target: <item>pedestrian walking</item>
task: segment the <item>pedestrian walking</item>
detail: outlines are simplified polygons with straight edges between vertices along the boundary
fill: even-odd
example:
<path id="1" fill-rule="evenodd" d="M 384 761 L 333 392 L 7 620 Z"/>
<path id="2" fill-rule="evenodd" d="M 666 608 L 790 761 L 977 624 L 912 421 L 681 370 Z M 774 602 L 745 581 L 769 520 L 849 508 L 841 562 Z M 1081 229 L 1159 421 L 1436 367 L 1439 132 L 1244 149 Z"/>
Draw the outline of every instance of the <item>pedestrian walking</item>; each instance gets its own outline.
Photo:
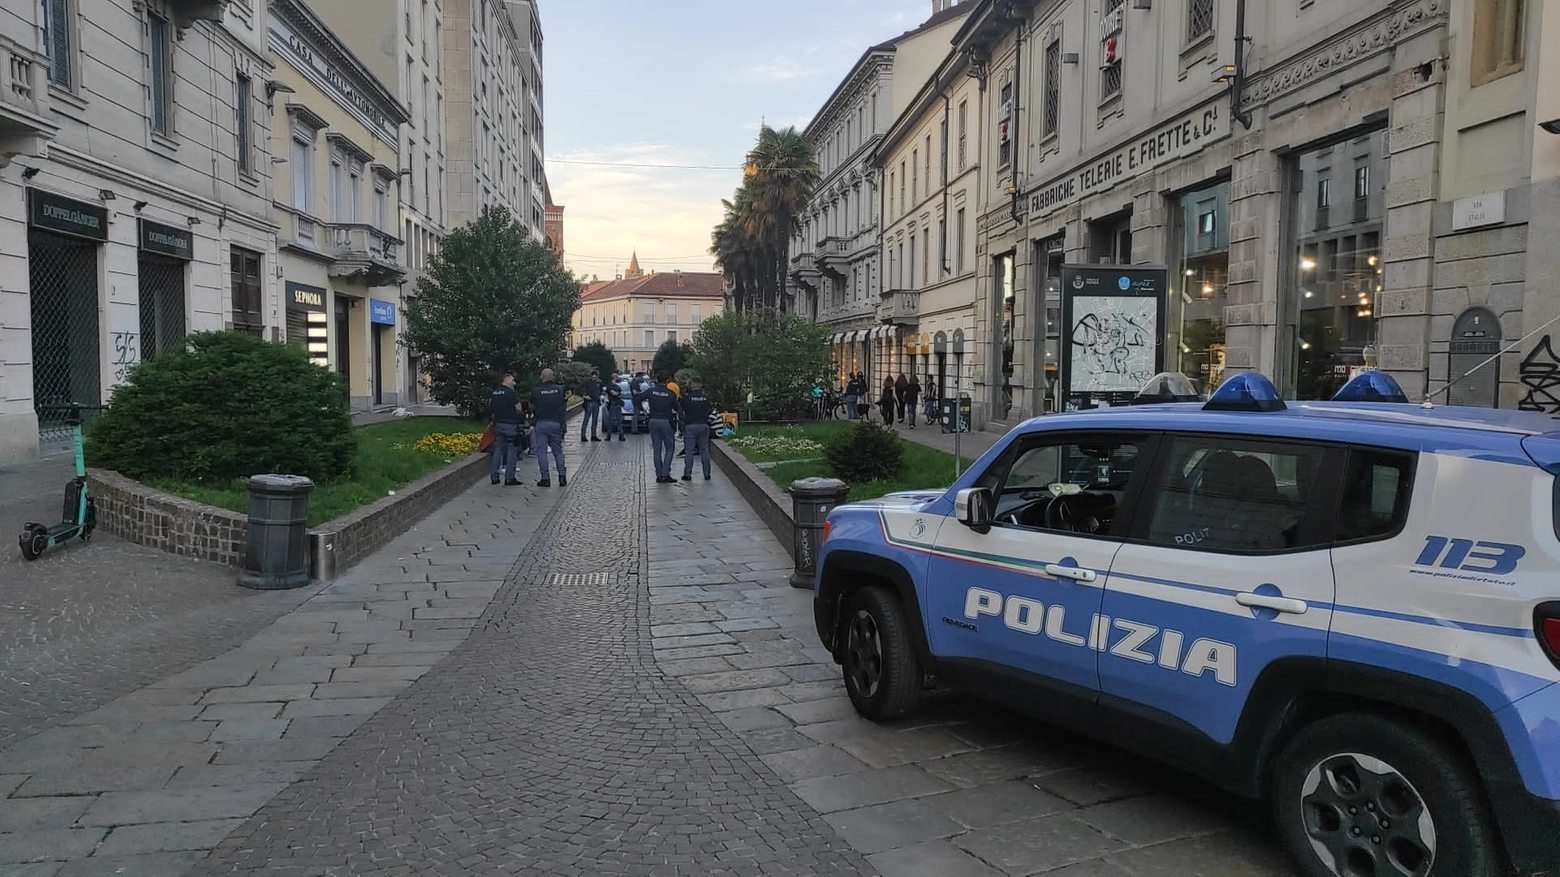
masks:
<path id="1" fill-rule="evenodd" d="M 885 425 L 892 427 L 895 421 L 895 411 L 897 403 L 895 382 L 893 378 L 885 376 L 878 400 L 879 409 Z"/>
<path id="2" fill-rule="evenodd" d="M 922 389 L 918 376 L 912 373 L 909 378 L 904 394 L 904 406 L 909 428 L 914 429 L 916 425 L 917 406 Z"/>
<path id="3" fill-rule="evenodd" d="M 905 373 L 900 373 L 895 383 L 895 392 L 897 419 L 900 424 L 905 423 L 905 406 L 909 383 Z"/>
<path id="4" fill-rule="evenodd" d="M 703 387 L 702 379 L 696 377 L 690 380 L 691 387 L 680 399 L 680 408 L 685 435 L 685 455 L 683 481 L 691 481 L 694 459 L 696 455 L 700 458 L 704 480 L 711 480 L 711 459 L 710 452 L 712 404 Z"/>
<path id="5" fill-rule="evenodd" d="M 585 385 L 584 394 L 580 439 L 582 443 L 589 441 L 597 442 L 601 440 L 597 433 L 598 420 L 600 415 L 602 390 L 599 372 L 593 368 Z M 587 438 L 587 425 L 589 429 L 589 438 Z"/>
<path id="6" fill-rule="evenodd" d="M 495 485 L 499 485 L 501 468 L 505 478 L 504 483 L 509 486 L 518 485 L 516 469 L 524 420 L 513 374 L 506 373 L 502 377 L 500 386 L 494 389 L 491 395 L 490 416 L 496 435 L 490 463 L 490 482 Z"/>
<path id="7" fill-rule="evenodd" d="M 620 380 L 620 375 L 615 371 L 609 381 L 604 384 L 605 400 L 603 412 L 603 430 L 609 442 L 615 431 L 619 441 L 626 441 L 623 431 L 623 399 L 624 395 Z"/>
<path id="8" fill-rule="evenodd" d="M 848 377 L 845 387 L 845 393 L 846 407 L 848 419 L 855 421 L 859 415 L 858 405 L 862 394 L 857 373 L 851 373 Z"/>
<path id="9" fill-rule="evenodd" d="M 672 423 L 677 403 L 677 396 L 668 388 L 657 381 L 636 396 L 636 402 L 643 404 L 646 410 L 657 483 L 676 483 L 670 474 L 675 446 L 675 434 Z"/>
<path id="10" fill-rule="evenodd" d="M 563 446 L 565 426 L 567 417 L 567 394 L 565 388 L 556 382 L 552 368 L 541 371 L 541 383 L 532 393 L 538 463 L 541 477 L 538 487 L 550 487 L 549 452 L 558 472 L 560 487 L 568 486 Z"/>

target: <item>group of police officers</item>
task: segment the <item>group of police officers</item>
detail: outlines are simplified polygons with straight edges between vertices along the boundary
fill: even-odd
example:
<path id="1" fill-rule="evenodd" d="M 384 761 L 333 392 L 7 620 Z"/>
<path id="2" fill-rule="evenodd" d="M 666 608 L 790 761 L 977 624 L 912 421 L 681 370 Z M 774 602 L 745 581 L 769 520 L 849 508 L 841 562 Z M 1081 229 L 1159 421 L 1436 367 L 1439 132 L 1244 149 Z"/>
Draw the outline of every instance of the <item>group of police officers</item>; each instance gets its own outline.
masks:
<path id="1" fill-rule="evenodd" d="M 581 442 L 599 442 L 598 421 L 609 442 L 615 430 L 619 441 L 626 441 L 625 415 L 632 419 L 632 431 L 638 433 L 641 417 L 651 438 L 657 484 L 676 483 L 671 473 L 679 431 L 684 439 L 684 481 L 691 481 L 695 455 L 700 459 L 704 480 L 711 480 L 710 441 L 717 413 L 699 378 L 693 378 L 685 391 L 664 376 L 635 375 L 633 379 L 615 372 L 604 384 L 597 369 L 592 371 L 584 389 Z M 520 484 L 516 477 L 517 459 L 527 443 L 534 445 L 540 471 L 539 487 L 551 487 L 549 455 L 556 466 L 560 487 L 568 485 L 563 440 L 568 414 L 567 392 L 551 369 L 544 369 L 527 405 L 516 392 L 514 374 L 505 374 L 492 395 L 492 422 L 495 434 L 490 475 L 492 484 L 502 483 L 511 486 Z"/>

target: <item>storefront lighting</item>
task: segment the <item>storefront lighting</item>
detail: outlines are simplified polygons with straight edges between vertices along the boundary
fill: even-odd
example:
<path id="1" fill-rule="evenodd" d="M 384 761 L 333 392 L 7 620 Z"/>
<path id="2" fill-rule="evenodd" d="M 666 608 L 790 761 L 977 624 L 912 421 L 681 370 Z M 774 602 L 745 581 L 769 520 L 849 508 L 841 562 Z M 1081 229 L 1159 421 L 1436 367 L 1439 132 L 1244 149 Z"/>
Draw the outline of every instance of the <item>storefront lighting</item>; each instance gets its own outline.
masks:
<path id="1" fill-rule="evenodd" d="M 1300 350 L 1309 350 L 1312 346 L 1306 341 L 1302 340 L 1300 346 Z"/>
<path id="2" fill-rule="evenodd" d="M 1304 298 L 1312 298 L 1314 295 L 1313 291 L 1309 290 L 1304 290 Z"/>
<path id="3" fill-rule="evenodd" d="M 1368 264 L 1371 266 L 1376 266 L 1378 263 L 1378 257 L 1372 254 L 1368 259 Z"/>
<path id="4" fill-rule="evenodd" d="M 1194 276 L 1194 269 L 1186 269 L 1184 273 L 1187 277 Z"/>
<path id="5" fill-rule="evenodd" d="M 1379 293 L 1383 290 L 1383 286 L 1381 284 L 1377 284 L 1376 288 L 1376 292 Z"/>
<path id="6" fill-rule="evenodd" d="M 1205 296 L 1212 296 L 1214 292 L 1214 287 L 1210 284 L 1205 283 L 1202 288 L 1202 291 Z"/>
<path id="7" fill-rule="evenodd" d="M 1303 271 L 1310 271 L 1315 269 L 1316 265 L 1315 261 L 1309 258 L 1305 258 L 1300 261 L 1300 266 Z"/>

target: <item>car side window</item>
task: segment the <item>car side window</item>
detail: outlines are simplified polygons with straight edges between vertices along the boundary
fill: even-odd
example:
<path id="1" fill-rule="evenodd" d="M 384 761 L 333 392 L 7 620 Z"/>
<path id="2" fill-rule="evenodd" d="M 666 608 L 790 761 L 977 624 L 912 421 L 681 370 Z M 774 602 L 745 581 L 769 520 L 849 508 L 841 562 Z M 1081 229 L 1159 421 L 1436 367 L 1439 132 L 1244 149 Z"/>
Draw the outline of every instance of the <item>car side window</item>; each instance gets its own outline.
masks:
<path id="1" fill-rule="evenodd" d="M 1406 519 L 1409 507 L 1417 458 L 1413 453 L 1372 448 L 1350 448 L 1344 479 L 1335 539 L 1341 543 L 1366 541 L 1390 536 L 1400 531 Z"/>
<path id="2" fill-rule="evenodd" d="M 996 496 L 995 526 L 1106 536 L 1117 534 L 1116 516 L 1128 483 L 1136 467 L 1142 440 L 1120 437 L 1047 441 L 1041 436 L 1018 446 L 981 479 L 980 485 L 991 489 Z"/>
<path id="3" fill-rule="evenodd" d="M 1325 537 L 1307 545 L 1301 528 L 1327 454 L 1326 447 L 1273 440 L 1253 440 L 1214 436 L 1178 436 L 1167 441 L 1163 483 L 1147 487 L 1149 511 L 1148 543 L 1169 547 L 1220 552 L 1276 552 L 1326 545 Z"/>

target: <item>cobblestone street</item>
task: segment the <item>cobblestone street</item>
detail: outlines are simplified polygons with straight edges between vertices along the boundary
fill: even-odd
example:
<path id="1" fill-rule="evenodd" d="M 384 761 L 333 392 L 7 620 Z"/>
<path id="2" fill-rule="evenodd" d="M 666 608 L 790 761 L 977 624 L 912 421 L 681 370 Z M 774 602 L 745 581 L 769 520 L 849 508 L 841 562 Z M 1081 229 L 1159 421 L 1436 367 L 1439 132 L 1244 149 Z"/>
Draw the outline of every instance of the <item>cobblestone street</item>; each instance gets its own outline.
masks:
<path id="1" fill-rule="evenodd" d="M 855 718 L 828 655 L 815 645 L 808 593 L 788 587 L 789 559 L 726 480 L 654 485 L 645 438 L 569 447 L 571 483 L 564 491 L 491 487 L 483 480 L 400 539 L 232 650 L 0 751 L 0 875 L 173 874 L 778 874 L 991 875 L 1288 877 L 1260 807 L 1236 801 L 1156 767 L 977 704 L 944 701 L 913 720 L 882 727 Z"/>

